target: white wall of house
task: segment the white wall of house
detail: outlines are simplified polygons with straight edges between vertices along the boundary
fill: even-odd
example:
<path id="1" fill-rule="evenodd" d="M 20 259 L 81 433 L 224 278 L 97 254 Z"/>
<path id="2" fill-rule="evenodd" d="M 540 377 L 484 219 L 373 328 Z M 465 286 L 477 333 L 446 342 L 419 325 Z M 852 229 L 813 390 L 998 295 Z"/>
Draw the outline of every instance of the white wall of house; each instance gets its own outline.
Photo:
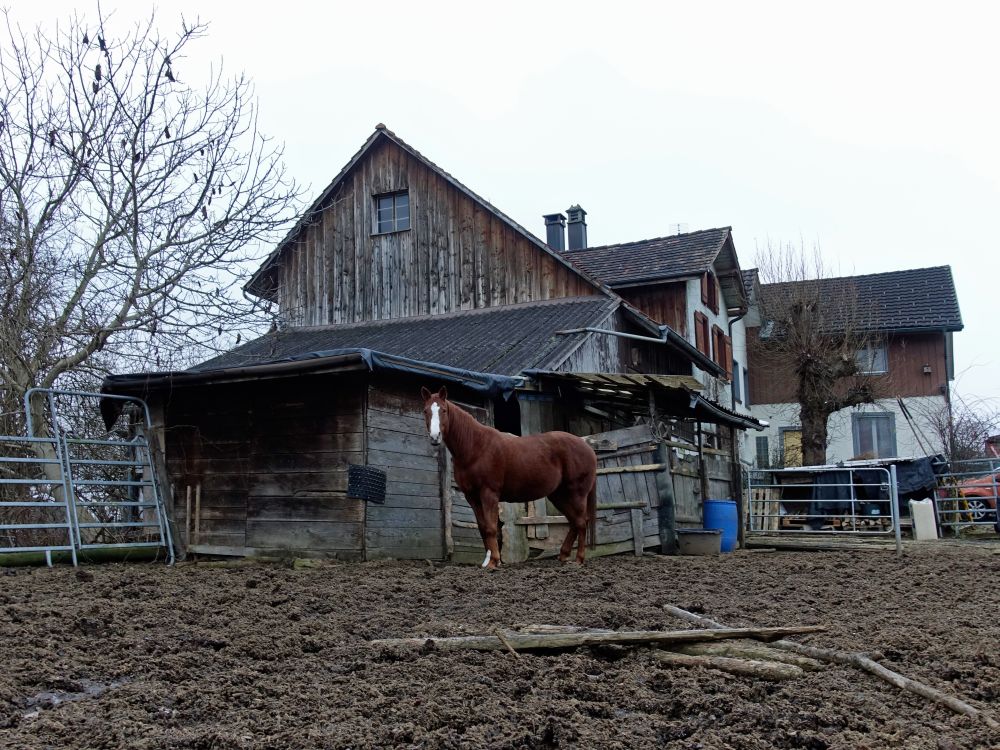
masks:
<path id="1" fill-rule="evenodd" d="M 714 377 L 696 367 L 693 374 L 706 388 L 704 395 L 729 408 L 735 408 L 740 411 L 746 411 L 746 388 L 742 369 L 747 367 L 747 347 L 745 327 L 742 320 L 737 321 L 729 332 L 729 316 L 720 290 L 719 312 L 715 313 L 701 301 L 701 278 L 687 280 L 685 289 L 686 301 L 686 339 L 696 347 L 696 338 L 694 322 L 694 312 L 699 311 L 708 318 L 710 341 L 712 326 L 717 326 L 732 338 L 733 358 L 742 367 L 739 376 L 741 396 L 741 403 L 733 403 L 731 384 L 722 379 Z"/>
<path id="2" fill-rule="evenodd" d="M 942 452 L 943 447 L 931 425 L 930 416 L 948 407 L 944 396 L 921 397 L 908 397 L 903 399 L 915 426 L 911 428 L 896 399 L 887 399 L 853 409 L 845 409 L 832 415 L 829 422 L 827 460 L 831 463 L 850 459 L 857 455 L 855 443 L 855 425 L 858 417 L 877 417 L 880 424 L 876 426 L 867 421 L 869 429 L 880 430 L 888 424 L 893 433 L 896 457 L 922 456 Z M 799 429 L 798 404 L 753 404 L 750 409 L 751 415 L 770 424 L 764 432 L 749 433 L 742 446 L 741 458 L 748 464 L 757 465 L 757 437 L 766 437 L 771 460 L 781 455 L 783 443 L 783 434 L 787 429 Z"/>

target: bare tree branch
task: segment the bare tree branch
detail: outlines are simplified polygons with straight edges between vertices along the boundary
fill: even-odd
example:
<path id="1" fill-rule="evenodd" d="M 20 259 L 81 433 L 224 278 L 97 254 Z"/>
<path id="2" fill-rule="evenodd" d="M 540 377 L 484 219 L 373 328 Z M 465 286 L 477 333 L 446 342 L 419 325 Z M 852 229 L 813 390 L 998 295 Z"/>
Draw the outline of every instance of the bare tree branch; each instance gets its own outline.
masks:
<path id="1" fill-rule="evenodd" d="M 207 35 L 203 23 L 186 24 L 171 38 L 160 35 L 154 16 L 128 30 L 114 30 L 105 14 L 92 23 L 75 16 L 65 24 L 25 34 L 7 12 L 0 53 L 0 302 L 5 312 L 0 327 L 0 407 L 6 413 L 30 386 L 51 386 L 71 372 L 101 374 L 111 367 L 158 367 L 181 360 L 197 347 L 201 356 L 228 346 L 237 335 L 247 335 L 271 320 L 261 302 L 240 294 L 241 284 L 298 209 L 298 188 L 285 177 L 281 148 L 260 133 L 252 85 L 243 75 L 229 78 L 213 68 L 199 87 L 185 83 L 181 72 L 187 48 Z M 84 43 L 87 27 L 100 29 L 99 37 Z"/>

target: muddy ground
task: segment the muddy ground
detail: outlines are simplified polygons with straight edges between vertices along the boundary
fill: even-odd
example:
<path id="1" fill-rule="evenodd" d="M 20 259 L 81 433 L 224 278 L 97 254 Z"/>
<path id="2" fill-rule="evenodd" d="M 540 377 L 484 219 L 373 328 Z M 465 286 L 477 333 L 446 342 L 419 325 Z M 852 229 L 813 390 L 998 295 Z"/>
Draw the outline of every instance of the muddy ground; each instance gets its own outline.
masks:
<path id="1" fill-rule="evenodd" d="M 660 609 L 665 602 L 700 611 L 729 625 L 824 624 L 830 631 L 800 638 L 808 643 L 870 653 L 892 668 L 962 698 L 1000 718 L 1000 555 L 986 549 L 910 549 L 901 562 L 888 552 L 740 552 L 721 558 L 618 557 L 595 560 L 580 568 L 545 560 L 489 573 L 472 567 L 418 563 L 337 564 L 302 571 L 279 565 L 236 568 L 151 564 L 0 570 L 0 748 L 649 748 L 1000 748 L 1000 737 L 988 728 L 848 667 L 833 666 L 776 684 L 706 669 L 666 668 L 642 647 L 514 656 L 500 652 L 411 652 L 371 647 L 370 638 L 487 633 L 495 626 L 542 623 L 625 629 L 689 628 Z"/>

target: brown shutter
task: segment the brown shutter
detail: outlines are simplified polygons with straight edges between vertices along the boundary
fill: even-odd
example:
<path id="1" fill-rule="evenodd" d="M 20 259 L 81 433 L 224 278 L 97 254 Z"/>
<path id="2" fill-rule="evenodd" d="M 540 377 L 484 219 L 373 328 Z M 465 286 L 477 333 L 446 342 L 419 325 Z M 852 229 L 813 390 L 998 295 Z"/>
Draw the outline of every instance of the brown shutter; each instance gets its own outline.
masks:
<path id="1" fill-rule="evenodd" d="M 703 304 L 708 305 L 709 303 L 709 274 L 705 273 L 701 278 L 701 296 Z"/>
<path id="2" fill-rule="evenodd" d="M 732 382 L 733 376 L 733 357 L 732 340 L 730 336 L 724 336 L 725 348 L 725 360 L 723 365 L 727 372 L 727 378 Z"/>
<path id="3" fill-rule="evenodd" d="M 696 343 L 696 348 L 701 352 L 710 356 L 709 343 L 707 340 L 707 318 L 699 312 L 695 310 L 694 315 L 694 324 Z"/>

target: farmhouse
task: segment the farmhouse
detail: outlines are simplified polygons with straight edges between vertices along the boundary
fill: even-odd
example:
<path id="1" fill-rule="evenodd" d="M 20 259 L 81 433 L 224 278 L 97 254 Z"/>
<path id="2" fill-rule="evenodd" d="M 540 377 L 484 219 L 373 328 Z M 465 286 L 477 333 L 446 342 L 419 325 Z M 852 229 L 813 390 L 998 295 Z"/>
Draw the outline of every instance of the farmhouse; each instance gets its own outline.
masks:
<path id="1" fill-rule="evenodd" d="M 820 298 L 845 300 L 845 310 L 831 309 L 831 325 L 852 325 L 871 335 L 872 345 L 860 354 L 864 374 L 870 377 L 877 396 L 875 403 L 837 412 L 830 417 L 827 457 L 831 463 L 859 456 L 878 458 L 931 455 L 945 452 L 933 423 L 949 424 L 951 382 L 954 378 L 953 334 L 963 327 L 950 266 L 937 267 L 761 286 L 754 271 L 748 271 L 745 278 L 751 299 L 758 300 L 763 296 L 789 294 L 789 288 L 809 285 L 809 293 Z M 802 464 L 801 441 L 794 374 L 774 362 L 755 361 L 750 355 L 751 413 L 770 424 L 743 456 L 761 468 Z M 762 324 L 754 303 L 747 318 L 750 337 L 758 336 Z M 768 377 L 755 377 L 755 373 L 766 369 Z"/>
<path id="2" fill-rule="evenodd" d="M 418 391 L 447 384 L 451 397 L 482 421 L 518 435 L 560 428 L 589 438 L 600 456 L 598 553 L 673 547 L 677 527 L 702 525 L 703 500 L 739 496 L 737 433 L 761 425 L 710 388 L 716 378 L 730 378 L 728 312 L 742 308 L 742 289 L 729 230 L 714 230 L 703 262 L 671 281 L 678 289 L 705 288 L 704 302 L 719 318 L 684 309 L 681 321 L 661 315 L 652 289 L 626 298 L 584 259 L 585 230 L 582 210 L 571 210 L 570 235 L 584 240 L 566 251 L 534 236 L 380 125 L 254 274 L 245 290 L 278 306 L 278 324 L 266 335 L 187 371 L 111 376 L 104 390 L 143 396 L 151 406 L 175 538 L 187 551 L 220 554 L 292 553 L 353 559 L 402 558 L 480 560 L 483 549 L 471 510 L 453 484 L 447 454 L 429 445 Z M 563 537 L 566 521 L 543 500 L 503 507 L 503 556 L 509 562 L 552 553 Z"/>

